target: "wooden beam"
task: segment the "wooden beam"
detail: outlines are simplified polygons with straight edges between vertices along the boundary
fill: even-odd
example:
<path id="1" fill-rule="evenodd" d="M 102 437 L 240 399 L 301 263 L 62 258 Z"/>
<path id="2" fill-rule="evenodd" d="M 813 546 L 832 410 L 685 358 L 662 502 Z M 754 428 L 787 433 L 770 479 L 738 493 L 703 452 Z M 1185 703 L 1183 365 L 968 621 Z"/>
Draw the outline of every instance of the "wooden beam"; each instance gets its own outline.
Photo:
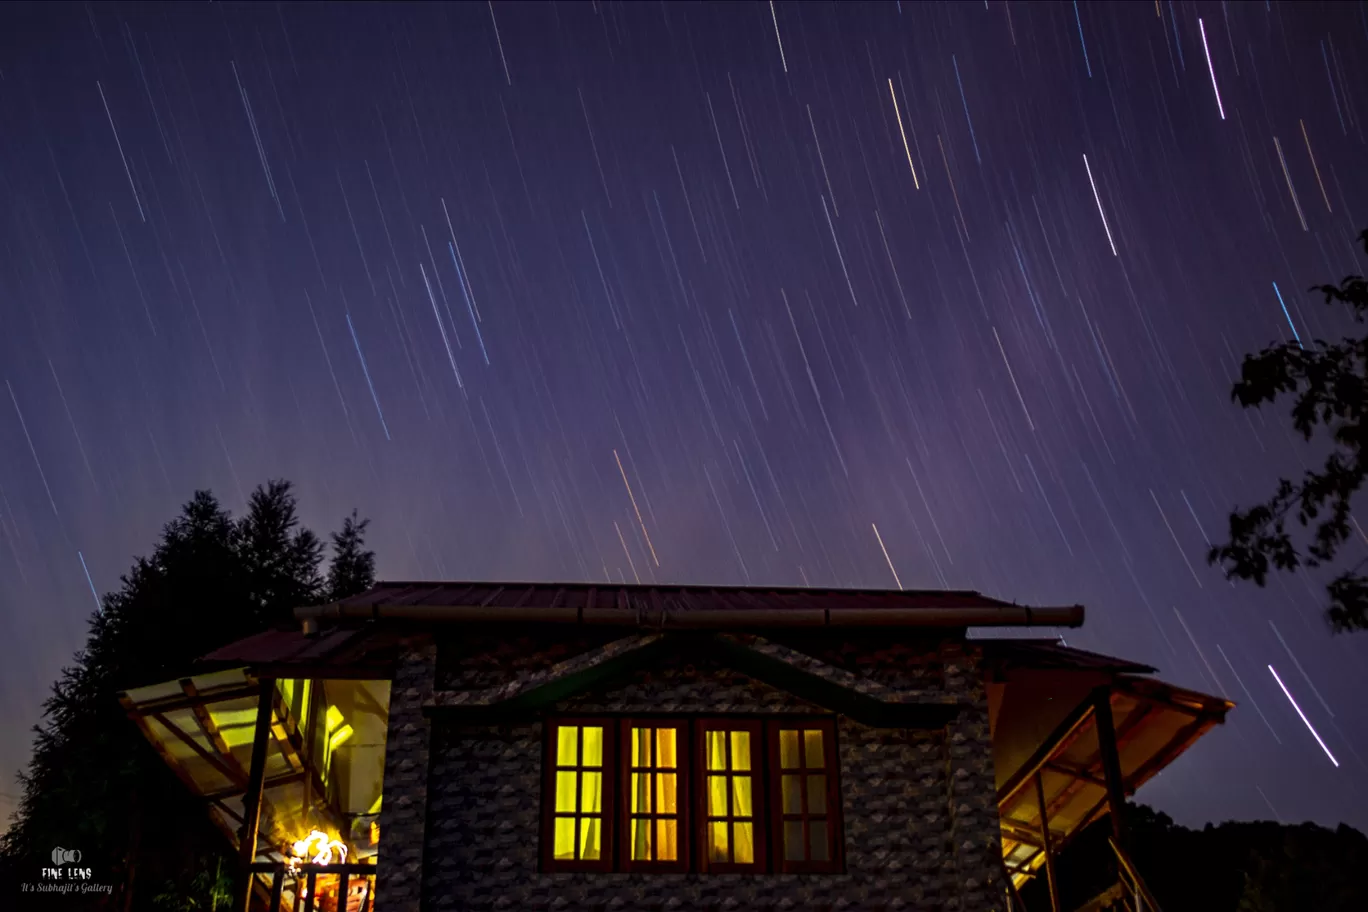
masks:
<path id="1" fill-rule="evenodd" d="M 1094 708 L 1091 701 L 1083 700 L 1041 744 L 1026 763 L 1021 766 L 1018 770 L 999 792 L 998 804 L 1000 808 L 1009 803 L 1022 788 L 1026 786 L 1037 771 L 1057 753 L 1079 736 Z"/>
<path id="2" fill-rule="evenodd" d="M 1079 779 L 1105 788 L 1105 779 L 1101 776 L 1084 767 L 1065 763 L 1058 760 L 1050 760 L 1043 765 L 1043 769 L 1065 775 L 1075 779 Z"/>
<path id="3" fill-rule="evenodd" d="M 307 776 L 305 772 L 292 772 L 266 779 L 263 784 L 263 789 L 267 790 L 302 780 Z M 202 794 L 203 799 L 210 802 L 216 802 L 244 794 L 242 788 L 230 788 Z"/>
<path id="4" fill-rule="evenodd" d="M 245 783 L 246 775 L 235 757 L 205 704 L 197 701 L 191 708 L 203 733 L 228 766 L 237 772 Z M 181 687 L 186 696 L 192 699 L 198 699 L 200 695 L 191 678 L 183 678 L 180 682 Z"/>
<path id="5" fill-rule="evenodd" d="M 1112 825 L 1112 835 L 1116 845 L 1125 847 L 1125 790 L 1120 761 L 1117 736 L 1112 713 L 1110 685 L 1096 689 L 1093 697 L 1095 709 L 1094 714 L 1100 754 L 1106 783 L 1108 802 Z"/>
<path id="6" fill-rule="evenodd" d="M 244 815 L 239 837 L 239 888 L 234 907 L 235 912 L 251 912 L 252 885 L 255 879 L 250 869 L 256 855 L 262 796 L 273 715 L 273 695 L 278 693 L 274 680 L 268 678 L 260 681 L 256 721 L 254 732 L 251 766 L 244 797 Z"/>
<path id="7" fill-rule="evenodd" d="M 168 720 L 164 715 L 158 712 L 150 714 L 152 718 L 159 722 L 168 732 L 188 746 L 202 759 L 229 781 L 241 786 L 246 782 L 237 768 L 228 766 L 220 757 L 210 753 L 198 744 L 194 739 Z"/>
<path id="8" fill-rule="evenodd" d="M 292 733 L 287 723 L 290 719 L 289 711 L 278 689 L 273 687 L 271 699 L 270 716 L 270 727 L 276 743 L 293 772 L 302 772 L 306 767 L 300 756 L 299 747 L 291 736 L 298 733 L 297 722 Z"/>
<path id="9" fill-rule="evenodd" d="M 1158 751 L 1132 774 L 1137 787 L 1170 762 L 1184 749 L 1198 738 L 1208 729 L 1217 723 L 1208 717 L 1198 717 L 1175 733 L 1173 737 Z"/>
<path id="10" fill-rule="evenodd" d="M 129 704 L 140 714 L 164 713 L 193 707 L 197 702 L 210 704 L 254 697 L 259 693 L 255 684 L 218 690 L 200 694 L 194 698 L 190 698 L 183 695 L 175 695 L 135 705 L 129 699 Z M 125 696 L 120 698 L 121 702 L 129 698 Z"/>
<path id="11" fill-rule="evenodd" d="M 200 787 L 151 729 L 146 720 L 132 701 L 124 695 L 118 698 L 130 720 L 137 726 L 151 746 L 182 782 L 193 793 L 198 793 Z"/>
<path id="12" fill-rule="evenodd" d="M 1040 817 L 1040 829 L 1047 879 L 1048 891 L 1051 907 L 1051 912 L 1061 912 L 1058 886 L 1054 864 L 1051 834 L 1050 835 L 1043 780 L 1041 775 L 1038 771 L 1034 776 Z"/>

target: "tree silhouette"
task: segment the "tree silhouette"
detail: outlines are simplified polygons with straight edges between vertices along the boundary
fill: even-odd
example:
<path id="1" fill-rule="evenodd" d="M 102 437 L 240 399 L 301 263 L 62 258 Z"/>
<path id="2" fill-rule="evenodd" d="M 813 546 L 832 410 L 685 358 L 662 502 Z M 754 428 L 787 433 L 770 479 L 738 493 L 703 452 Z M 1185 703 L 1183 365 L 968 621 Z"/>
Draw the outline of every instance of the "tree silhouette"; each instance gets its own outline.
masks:
<path id="1" fill-rule="evenodd" d="M 1207 562 L 1219 565 L 1232 577 L 1265 585 L 1270 569 L 1286 571 L 1330 565 L 1351 533 L 1351 502 L 1368 478 L 1368 338 L 1367 334 L 1331 343 L 1319 340 L 1308 343 L 1285 342 L 1246 357 L 1231 396 L 1244 408 L 1259 407 L 1287 395 L 1293 398 L 1292 425 L 1309 443 L 1314 438 L 1327 440 L 1330 451 L 1320 468 L 1307 470 L 1299 481 L 1281 478 L 1271 498 L 1250 508 L 1233 510 L 1229 518 L 1229 540 L 1210 549 Z M 1368 563 L 1368 557 L 1345 569 L 1328 584 L 1328 620 L 1335 631 L 1368 630 L 1368 578 L 1362 571 Z M 1368 314 L 1368 280 L 1353 274 L 1336 285 L 1317 285 L 1327 304 L 1343 307 L 1357 324 L 1362 324 Z M 1303 545 L 1295 543 L 1287 525 L 1290 518 L 1309 532 Z M 1368 254 L 1367 229 L 1358 236 Z"/>
<path id="2" fill-rule="evenodd" d="M 24 792 L 9 831 L 0 840 L 0 908 L 19 908 L 27 901 L 44 908 L 52 897 L 14 892 L 15 906 L 7 903 L 11 885 L 32 880 L 54 847 L 77 848 L 105 882 L 114 881 L 116 894 L 63 895 L 63 908 L 116 908 L 127 911 L 213 909 L 224 871 L 236 870 L 225 839 L 211 824 L 202 801 L 189 793 L 126 717 L 115 696 L 120 691 L 192 674 L 194 660 L 222 645 L 274 625 L 292 622 L 291 609 L 372 582 L 375 556 L 363 548 L 366 523 L 353 512 L 333 538 L 335 553 L 326 588 L 321 571 L 323 548 L 317 535 L 298 526 L 295 496 L 288 481 L 271 481 L 252 492 L 245 515 L 235 520 L 208 491 L 197 491 L 164 530 L 150 556 L 138 558 L 90 619 L 86 644 L 53 686 L 42 725 L 35 727 L 33 757 L 20 779 Z"/>

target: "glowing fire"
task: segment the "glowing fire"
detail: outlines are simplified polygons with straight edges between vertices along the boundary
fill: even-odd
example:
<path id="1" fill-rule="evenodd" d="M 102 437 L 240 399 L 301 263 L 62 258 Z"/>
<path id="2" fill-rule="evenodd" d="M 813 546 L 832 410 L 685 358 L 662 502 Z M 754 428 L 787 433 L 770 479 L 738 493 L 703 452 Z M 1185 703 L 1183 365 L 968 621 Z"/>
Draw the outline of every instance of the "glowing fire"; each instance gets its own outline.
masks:
<path id="1" fill-rule="evenodd" d="M 295 842 L 291 847 L 293 856 L 290 860 L 290 868 L 295 868 L 305 862 L 317 865 L 345 864 L 348 852 L 347 846 L 338 840 L 330 839 L 326 833 L 315 829 L 305 838 Z"/>

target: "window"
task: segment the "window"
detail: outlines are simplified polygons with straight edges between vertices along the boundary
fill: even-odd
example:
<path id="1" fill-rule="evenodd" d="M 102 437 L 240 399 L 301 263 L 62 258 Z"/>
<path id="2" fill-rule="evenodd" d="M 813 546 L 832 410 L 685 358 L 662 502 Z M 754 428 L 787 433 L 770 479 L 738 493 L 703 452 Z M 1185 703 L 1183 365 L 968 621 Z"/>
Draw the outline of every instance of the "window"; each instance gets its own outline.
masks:
<path id="1" fill-rule="evenodd" d="M 566 718 L 549 721 L 546 732 L 542 867 L 549 871 L 699 872 L 716 873 L 834 873 L 842 870 L 842 840 L 835 730 L 831 719 L 731 717 L 684 719 L 665 716 L 653 718 Z"/>
<path id="2" fill-rule="evenodd" d="M 548 832 L 543 832 L 543 845 L 549 847 L 551 862 L 571 870 L 611 870 L 611 858 L 607 839 L 611 790 L 604 791 L 610 768 L 606 766 L 605 737 L 607 729 L 601 721 L 582 724 L 564 723 L 552 727 L 547 768 L 551 801 Z"/>

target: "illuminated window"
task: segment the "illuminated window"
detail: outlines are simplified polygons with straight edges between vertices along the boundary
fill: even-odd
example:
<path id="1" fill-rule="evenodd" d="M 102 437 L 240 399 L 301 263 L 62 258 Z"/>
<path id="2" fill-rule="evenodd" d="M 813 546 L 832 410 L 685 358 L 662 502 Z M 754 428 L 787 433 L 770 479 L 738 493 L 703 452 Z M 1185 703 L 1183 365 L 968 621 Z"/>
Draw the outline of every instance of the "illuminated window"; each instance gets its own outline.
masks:
<path id="1" fill-rule="evenodd" d="M 762 773 L 763 742 L 760 723 L 705 721 L 699 724 L 703 750 L 704 816 L 702 837 L 705 848 L 703 864 L 707 871 L 718 872 L 757 870 L 764 865 L 764 829 L 758 806 L 761 790 L 755 786 Z"/>
<path id="2" fill-rule="evenodd" d="M 778 855 L 779 869 L 786 871 L 820 871 L 837 869 L 834 770 L 831 727 L 825 723 L 798 726 L 778 724 L 776 736 L 776 827 L 780 848 Z"/>
<path id="3" fill-rule="evenodd" d="M 551 871 L 693 871 L 713 873 L 833 873 L 842 870 L 842 842 L 834 726 L 830 720 L 764 720 L 740 717 L 695 720 L 691 725 L 666 717 L 651 719 L 562 719 L 547 725 L 542 868 Z"/>
<path id="4" fill-rule="evenodd" d="M 604 850 L 606 817 L 604 788 L 605 770 L 605 727 L 601 725 L 562 725 L 553 726 L 553 763 L 551 785 L 552 821 L 551 825 L 552 859 L 557 862 L 577 862 L 600 863 L 608 858 Z"/>

